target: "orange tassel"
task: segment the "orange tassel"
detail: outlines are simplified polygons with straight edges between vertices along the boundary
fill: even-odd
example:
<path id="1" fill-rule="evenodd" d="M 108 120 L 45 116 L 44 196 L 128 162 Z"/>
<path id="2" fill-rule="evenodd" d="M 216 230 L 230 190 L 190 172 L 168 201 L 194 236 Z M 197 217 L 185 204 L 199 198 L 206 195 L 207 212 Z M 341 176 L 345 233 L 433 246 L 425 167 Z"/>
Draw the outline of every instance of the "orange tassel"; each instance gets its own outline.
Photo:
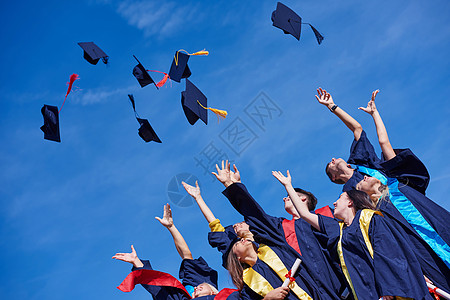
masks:
<path id="1" fill-rule="evenodd" d="M 225 119 L 228 113 L 224 110 L 221 110 L 209 107 L 204 107 L 197 99 L 197 103 L 203 108 L 207 110 L 209 110 L 213 112 L 218 118 L 218 122 L 220 122 L 220 118 Z"/>
<path id="2" fill-rule="evenodd" d="M 156 86 L 159 88 L 163 86 L 167 81 L 169 79 L 169 75 L 166 73 L 164 73 L 165 75 L 162 80 L 157 83 Z"/>
<path id="3" fill-rule="evenodd" d="M 208 53 L 210 52 L 206 51 L 206 49 L 203 49 L 203 50 L 196 52 L 192 54 L 188 54 L 193 56 L 200 55 L 204 55 L 206 56 L 210 54 Z"/>
<path id="4" fill-rule="evenodd" d="M 176 56 L 174 56 L 174 58 L 176 66 L 178 66 L 178 53 L 181 52 L 185 52 L 187 55 L 192 56 L 205 55 L 205 56 L 209 55 L 209 51 L 206 51 L 206 49 L 204 49 L 200 51 L 190 54 L 190 53 L 183 49 L 181 49 L 176 52 Z"/>

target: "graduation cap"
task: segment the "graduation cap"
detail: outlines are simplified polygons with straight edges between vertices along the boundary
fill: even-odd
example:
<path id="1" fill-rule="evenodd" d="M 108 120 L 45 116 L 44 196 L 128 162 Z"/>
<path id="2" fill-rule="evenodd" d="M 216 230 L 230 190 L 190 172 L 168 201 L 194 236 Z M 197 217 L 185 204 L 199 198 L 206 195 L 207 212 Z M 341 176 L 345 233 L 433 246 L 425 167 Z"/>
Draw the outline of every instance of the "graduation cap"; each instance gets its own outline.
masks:
<path id="1" fill-rule="evenodd" d="M 184 286 L 189 285 L 195 287 L 205 282 L 213 286 L 218 290 L 218 283 L 217 285 L 218 277 L 218 272 L 210 267 L 205 260 L 201 257 L 195 259 L 183 259 L 183 260 L 180 266 L 179 274 L 179 278 L 182 278 L 182 282 Z"/>
<path id="2" fill-rule="evenodd" d="M 39 128 L 44 132 L 44 139 L 52 140 L 53 141 L 60 142 L 59 119 L 59 114 L 62 109 L 69 94 L 72 90 L 73 83 L 79 79 L 79 75 L 74 73 L 70 75 L 70 78 L 68 83 L 68 88 L 63 102 L 59 111 L 57 106 L 44 105 L 41 110 L 41 112 L 44 118 L 44 125 Z"/>
<path id="3" fill-rule="evenodd" d="M 173 81 L 179 82 L 183 78 L 187 78 L 191 76 L 191 72 L 187 64 L 188 61 L 190 56 L 207 55 L 209 54 L 209 52 L 205 50 L 203 50 L 190 54 L 185 50 L 182 49 L 175 52 L 174 58 L 170 69 L 169 74 L 170 79 L 175 80 Z"/>
<path id="4" fill-rule="evenodd" d="M 79 42 L 78 44 L 84 51 L 84 58 L 90 63 L 94 65 L 98 63 L 99 59 L 101 58 L 105 65 L 106 64 L 107 64 L 109 58 L 107 54 L 95 44 L 92 42 Z"/>
<path id="5" fill-rule="evenodd" d="M 133 56 L 136 60 L 139 63 L 133 69 L 133 75 L 135 76 L 139 83 L 141 87 L 145 87 L 149 84 L 154 83 L 157 89 L 165 84 L 169 76 L 168 74 L 160 71 L 152 70 L 146 70 L 144 67 L 137 58 L 133 55 Z M 163 79 L 157 83 L 156 84 L 150 75 L 148 71 L 161 73 L 165 75 Z"/>
<path id="6" fill-rule="evenodd" d="M 208 121 L 208 117 L 207 110 L 211 110 L 219 117 L 225 118 L 227 116 L 227 112 L 223 110 L 214 109 L 214 108 L 207 107 L 207 99 L 205 95 L 190 81 L 186 78 L 186 89 L 181 94 L 181 103 L 185 114 L 190 124 L 193 125 L 196 123 L 199 117 L 206 125 Z"/>
<path id="7" fill-rule="evenodd" d="M 320 45 L 324 38 L 311 24 L 307 23 L 302 23 L 302 18 L 296 13 L 288 7 L 278 1 L 276 11 L 273 11 L 271 19 L 274 26 L 283 30 L 285 34 L 290 34 L 298 40 L 300 39 L 301 29 L 301 24 L 306 24 L 310 26 L 314 33 L 319 45 Z"/>
<path id="8" fill-rule="evenodd" d="M 44 105 L 41 110 L 44 120 L 44 125 L 39 128 L 44 132 L 44 139 L 51 140 L 51 141 L 60 142 L 59 119 L 58 106 Z"/>
<path id="9" fill-rule="evenodd" d="M 132 94 L 128 94 L 129 99 L 132 105 L 135 115 L 136 118 L 140 126 L 138 133 L 141 138 L 146 142 L 154 141 L 158 143 L 162 143 L 161 141 L 147 119 L 144 119 L 140 118 L 135 109 L 135 102 L 134 97 Z"/>
<path id="10" fill-rule="evenodd" d="M 227 259 L 229 254 L 232 249 L 233 245 L 240 240 L 234 231 L 233 226 L 229 226 L 222 232 L 218 231 L 208 232 L 208 241 L 211 246 L 221 252 L 222 256 L 222 266 L 227 269 Z"/>

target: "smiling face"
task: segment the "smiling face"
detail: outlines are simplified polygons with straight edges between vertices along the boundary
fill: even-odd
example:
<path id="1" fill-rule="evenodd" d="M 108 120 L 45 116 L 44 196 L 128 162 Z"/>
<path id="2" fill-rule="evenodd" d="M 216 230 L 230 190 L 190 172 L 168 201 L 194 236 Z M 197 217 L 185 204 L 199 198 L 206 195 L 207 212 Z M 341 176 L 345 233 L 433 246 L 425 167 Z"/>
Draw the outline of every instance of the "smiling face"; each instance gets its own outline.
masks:
<path id="1" fill-rule="evenodd" d="M 334 216 L 339 219 L 343 220 L 348 210 L 352 203 L 351 199 L 349 197 L 346 192 L 342 192 L 340 196 L 333 204 L 335 209 L 334 210 Z"/>
<path id="2" fill-rule="evenodd" d="M 241 239 L 240 241 L 236 242 L 233 246 L 232 250 L 233 252 L 237 257 L 240 262 L 244 262 L 245 258 L 251 256 L 255 250 L 253 244 L 250 240 L 246 239 Z"/>
<path id="3" fill-rule="evenodd" d="M 237 223 L 233 225 L 233 228 L 236 234 L 239 236 L 239 233 L 246 231 L 249 231 L 249 225 L 243 221 L 244 222 Z"/>
<path id="4" fill-rule="evenodd" d="M 366 193 L 370 196 L 372 194 L 377 192 L 378 190 L 378 188 L 381 184 L 380 180 L 377 179 L 373 177 L 368 176 L 364 176 L 364 179 L 359 182 L 356 186 L 356 189 L 362 191 Z"/>
<path id="5" fill-rule="evenodd" d="M 194 288 L 194 292 L 192 295 L 193 298 L 195 298 L 203 296 L 212 295 L 216 294 L 213 290 L 210 285 L 205 282 L 199 285 Z"/>

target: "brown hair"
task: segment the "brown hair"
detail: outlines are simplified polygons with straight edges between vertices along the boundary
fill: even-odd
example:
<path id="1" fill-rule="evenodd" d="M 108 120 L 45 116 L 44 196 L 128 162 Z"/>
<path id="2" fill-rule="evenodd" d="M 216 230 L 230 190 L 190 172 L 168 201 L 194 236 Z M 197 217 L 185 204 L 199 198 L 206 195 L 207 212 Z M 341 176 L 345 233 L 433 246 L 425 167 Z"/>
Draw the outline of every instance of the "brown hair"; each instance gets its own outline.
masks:
<path id="1" fill-rule="evenodd" d="M 355 212 L 356 212 L 363 209 L 369 209 L 376 210 L 376 206 L 375 205 L 371 200 L 369 196 L 364 192 L 357 190 L 352 189 L 346 192 L 348 196 L 352 201 L 353 203 L 353 207 L 355 208 Z"/>
<path id="2" fill-rule="evenodd" d="M 236 287 L 238 290 L 242 290 L 244 285 L 243 276 L 243 267 L 239 260 L 237 256 L 233 251 L 233 249 L 232 248 L 228 255 L 227 260 L 227 268 L 231 277 L 233 283 Z"/>
<path id="3" fill-rule="evenodd" d="M 317 204 L 317 198 L 310 192 L 304 190 L 300 188 L 294 188 L 294 189 L 296 192 L 306 196 L 307 197 L 308 209 L 309 211 L 313 211 L 315 208 Z"/>

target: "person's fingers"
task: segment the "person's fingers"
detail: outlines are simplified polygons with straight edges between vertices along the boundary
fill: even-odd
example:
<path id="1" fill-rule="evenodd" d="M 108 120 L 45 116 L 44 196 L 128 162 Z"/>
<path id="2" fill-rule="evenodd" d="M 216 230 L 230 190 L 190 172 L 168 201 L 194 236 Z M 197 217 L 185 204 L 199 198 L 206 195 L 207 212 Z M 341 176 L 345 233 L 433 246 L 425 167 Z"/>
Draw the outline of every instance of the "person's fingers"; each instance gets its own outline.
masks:
<path id="1" fill-rule="evenodd" d="M 196 187 L 199 188 L 198 181 L 197 179 L 196 182 Z"/>
<path id="2" fill-rule="evenodd" d="M 162 219 L 158 217 L 155 217 L 155 219 L 157 219 L 160 223 L 162 220 Z"/>
<path id="3" fill-rule="evenodd" d="M 215 166 L 218 174 L 220 171 L 219 167 L 217 164 Z M 214 173 L 214 172 L 213 171 L 213 173 Z"/>
<path id="4" fill-rule="evenodd" d="M 221 163 L 222 169 L 223 171 L 224 168 L 224 161 L 223 159 Z"/>
<path id="5" fill-rule="evenodd" d="M 135 249 L 133 245 L 131 245 L 131 247 L 132 253 L 136 253 Z"/>

